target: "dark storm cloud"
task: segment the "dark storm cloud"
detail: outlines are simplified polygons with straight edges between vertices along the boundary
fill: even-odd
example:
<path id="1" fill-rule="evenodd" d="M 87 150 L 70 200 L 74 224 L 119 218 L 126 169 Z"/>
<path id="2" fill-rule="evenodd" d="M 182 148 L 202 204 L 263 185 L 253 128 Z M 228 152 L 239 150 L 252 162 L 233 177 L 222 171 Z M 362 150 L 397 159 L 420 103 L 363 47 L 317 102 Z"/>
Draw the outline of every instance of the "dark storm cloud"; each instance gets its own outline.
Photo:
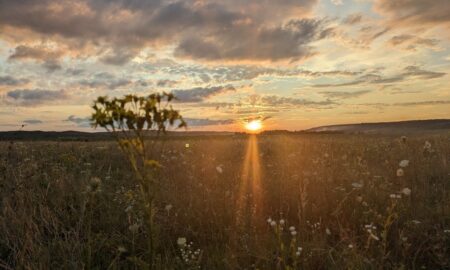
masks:
<path id="1" fill-rule="evenodd" d="M 200 102 L 212 97 L 228 92 L 233 92 L 237 89 L 230 85 L 225 86 L 207 87 L 198 87 L 190 89 L 184 89 L 186 90 L 178 89 L 172 91 L 172 92 L 179 102 Z"/>
<path id="2" fill-rule="evenodd" d="M 234 123 L 234 120 L 230 119 L 220 120 L 214 120 L 206 118 L 207 119 L 197 118 L 185 118 L 184 120 L 187 122 L 188 126 L 202 126 L 221 125 L 226 125 Z"/>
<path id="3" fill-rule="evenodd" d="M 396 1 L 388 0 L 376 0 L 374 5 L 376 10 L 382 14 L 388 16 L 391 20 L 393 24 L 411 25 L 412 24 L 416 25 L 431 24 L 450 24 L 450 5 L 448 0 L 394 0 Z"/>
<path id="4" fill-rule="evenodd" d="M 17 78 L 7 75 L 5 76 L 0 76 L 0 86 L 16 86 L 28 83 L 30 81 L 27 79 L 21 78 Z"/>
<path id="5" fill-rule="evenodd" d="M 42 89 L 18 89 L 7 92 L 6 96 L 11 100 L 16 103 L 27 105 L 34 105 L 44 103 L 51 101 L 56 101 L 63 100 L 68 98 L 68 96 L 64 90 L 54 91 Z"/>
<path id="6" fill-rule="evenodd" d="M 131 59 L 145 46 L 151 44 L 157 45 L 178 44 L 177 54 L 181 56 L 210 60 L 224 59 L 237 60 L 264 60 L 303 59 L 315 53 L 308 43 L 333 35 L 333 29 L 327 28 L 325 21 L 311 19 L 294 19 L 285 24 L 281 23 L 293 15 L 297 18 L 303 17 L 311 11 L 317 0 L 249 1 L 236 0 L 226 1 L 211 0 L 205 1 L 151 1 L 139 0 L 131 1 L 115 0 L 107 1 L 103 0 L 59 1 L 44 0 L 40 1 L 28 0 L 12 1 L 0 0 L 0 26 L 9 26 L 18 29 L 26 29 L 48 38 L 58 38 L 78 44 L 91 44 L 112 49 L 99 58 L 104 63 L 115 65 L 124 65 Z M 22 48 L 19 49 L 13 57 L 20 57 Z M 35 54 L 39 52 L 24 51 L 25 55 Z"/>

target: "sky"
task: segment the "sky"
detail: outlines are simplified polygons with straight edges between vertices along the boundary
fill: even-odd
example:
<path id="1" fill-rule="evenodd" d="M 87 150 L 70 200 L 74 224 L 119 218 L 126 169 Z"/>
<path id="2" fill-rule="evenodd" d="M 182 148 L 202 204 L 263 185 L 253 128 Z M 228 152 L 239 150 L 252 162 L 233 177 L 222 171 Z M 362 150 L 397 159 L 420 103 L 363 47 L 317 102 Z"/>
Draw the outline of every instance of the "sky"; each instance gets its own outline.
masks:
<path id="1" fill-rule="evenodd" d="M 187 120 L 190 130 L 212 130 L 241 131 L 244 122 L 250 119 L 262 119 L 265 129 L 299 130 L 324 125 L 350 123 L 450 118 L 450 5 L 448 0 L 234 0 L 58 0 L 0 0 L 0 130 L 19 130 L 24 123 L 23 130 L 70 130 L 93 131 L 89 124 L 92 101 L 99 96 L 119 97 L 128 94 L 146 95 L 162 91 L 174 93 L 178 100 L 173 105 Z"/>

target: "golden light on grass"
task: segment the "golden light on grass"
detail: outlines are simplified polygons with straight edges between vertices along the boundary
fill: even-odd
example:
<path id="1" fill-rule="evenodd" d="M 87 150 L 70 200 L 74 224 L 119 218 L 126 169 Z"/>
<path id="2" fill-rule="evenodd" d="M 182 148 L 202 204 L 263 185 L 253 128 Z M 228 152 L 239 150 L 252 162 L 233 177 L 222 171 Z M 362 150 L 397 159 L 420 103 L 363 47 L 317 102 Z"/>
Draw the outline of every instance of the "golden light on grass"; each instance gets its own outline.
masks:
<path id="1" fill-rule="evenodd" d="M 250 132 L 255 133 L 259 132 L 263 128 L 262 121 L 260 120 L 251 120 L 244 124 L 245 129 Z"/>

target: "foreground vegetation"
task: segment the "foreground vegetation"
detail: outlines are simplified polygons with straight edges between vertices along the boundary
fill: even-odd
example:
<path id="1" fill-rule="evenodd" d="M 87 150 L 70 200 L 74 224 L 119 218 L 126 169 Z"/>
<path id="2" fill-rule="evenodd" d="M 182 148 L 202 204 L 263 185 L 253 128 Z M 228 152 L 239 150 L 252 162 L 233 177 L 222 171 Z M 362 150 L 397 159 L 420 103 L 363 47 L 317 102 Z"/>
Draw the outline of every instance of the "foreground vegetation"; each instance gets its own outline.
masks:
<path id="1" fill-rule="evenodd" d="M 403 137 L 380 137 L 364 135 L 283 135 L 167 138 L 151 150 L 161 165 L 153 209 L 155 224 L 155 248 L 154 269 L 450 269 L 450 133 Z M 148 268 L 148 230 L 144 223 L 146 212 L 133 172 L 115 142 L 0 142 L 0 267 L 8 269 L 139 269 Z"/>

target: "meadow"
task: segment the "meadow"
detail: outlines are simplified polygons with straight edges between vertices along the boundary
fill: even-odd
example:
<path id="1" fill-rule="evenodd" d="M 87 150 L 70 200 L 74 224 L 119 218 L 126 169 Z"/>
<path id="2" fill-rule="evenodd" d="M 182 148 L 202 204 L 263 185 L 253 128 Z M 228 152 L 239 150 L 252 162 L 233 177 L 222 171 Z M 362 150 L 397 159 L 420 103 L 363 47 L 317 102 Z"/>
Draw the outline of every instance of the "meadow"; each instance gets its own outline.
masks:
<path id="1" fill-rule="evenodd" d="M 155 206 L 155 254 L 153 269 L 450 269 L 450 133 L 394 136 L 327 134 L 251 135 L 165 137 L 153 151 L 161 165 L 158 176 L 161 184 L 156 192 Z M 149 269 L 146 259 L 148 233 L 143 218 L 143 203 L 140 199 L 134 175 L 115 141 L 69 142 L 47 141 L 2 141 L 0 145 L 0 269 Z"/>

